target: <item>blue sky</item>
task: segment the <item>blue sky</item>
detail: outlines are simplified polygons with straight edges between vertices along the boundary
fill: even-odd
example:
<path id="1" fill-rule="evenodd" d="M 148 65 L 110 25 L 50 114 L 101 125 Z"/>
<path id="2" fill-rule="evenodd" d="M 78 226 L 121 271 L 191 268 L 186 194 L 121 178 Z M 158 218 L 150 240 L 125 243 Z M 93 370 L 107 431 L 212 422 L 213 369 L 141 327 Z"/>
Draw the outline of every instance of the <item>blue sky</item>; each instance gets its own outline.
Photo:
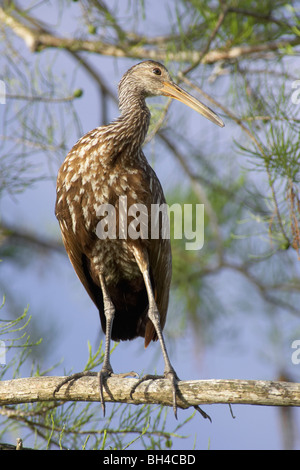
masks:
<path id="1" fill-rule="evenodd" d="M 276 323 L 271 323 L 270 317 L 258 315 L 262 307 L 260 298 L 254 287 L 232 273 L 224 272 L 219 278 L 211 276 L 211 284 L 233 307 L 233 314 L 229 316 L 220 314 L 214 341 L 204 346 L 191 327 L 187 328 L 185 335 L 169 346 L 172 363 L 181 379 L 198 379 L 223 378 L 276 380 L 279 364 L 288 368 L 295 380 L 299 380 L 299 366 L 292 365 L 290 344 L 284 344 L 280 351 L 273 350 L 268 339 L 271 324 L 276 330 Z M 33 316 L 38 315 L 47 343 L 47 330 L 55 336 L 45 367 L 64 358 L 64 362 L 55 373 L 64 373 L 64 369 L 78 371 L 84 367 L 88 356 L 87 341 L 96 349 L 102 336 L 97 311 L 78 280 L 67 258 L 56 253 L 52 258 L 36 256 L 26 267 L 2 263 L 0 275 L 7 285 L 13 285 L 19 304 L 24 307 L 29 303 L 29 311 Z M 202 406 L 212 416 L 212 424 L 199 417 L 188 424 L 183 431 L 190 438 L 174 441 L 174 449 L 193 449 L 196 434 L 196 449 L 281 449 L 281 440 L 278 409 L 252 406 L 233 406 L 234 420 L 226 405 Z M 18 223 L 18 227 L 38 232 L 47 237 L 60 238 L 59 227 L 54 215 L 55 193 L 55 163 L 49 170 L 48 163 L 44 161 L 44 165 L 53 177 L 51 181 L 41 181 L 19 195 L 5 196 L 0 201 L 2 214 L 6 222 Z M 100 115 L 95 85 L 65 53 L 60 58 L 53 61 L 54 67 L 53 74 L 59 76 L 65 74 L 74 87 L 84 89 L 84 95 L 74 103 L 81 116 L 81 124 L 83 133 L 99 125 Z M 164 367 L 158 344 L 152 344 L 144 351 L 142 338 L 132 342 L 120 343 L 114 352 L 111 361 L 115 372 L 130 370 L 161 373 Z M 224 131 L 206 122 L 192 111 L 180 109 L 184 115 L 192 136 L 201 130 L 206 151 L 210 151 L 211 140 L 216 146 L 223 147 L 232 137 L 232 128 L 228 122 Z M 154 150 L 160 149 L 157 143 L 147 145 L 145 152 L 156 171 L 166 192 L 173 182 L 183 179 L 179 169 L 167 154 L 153 160 Z M 89 61 L 100 70 L 111 90 L 116 90 L 117 84 L 122 75 L 135 61 L 96 57 L 91 55 Z M 169 13 L 170 2 L 154 0 L 145 20 L 148 28 L 155 34 L 166 34 L 166 24 Z M 48 5 L 38 10 L 37 14 L 53 20 L 54 25 L 57 13 Z M 169 125 L 176 125 L 180 103 L 173 103 L 168 116 Z M 241 303 L 240 289 L 248 289 L 251 308 L 244 312 Z M 72 31 L 78 11 L 75 3 L 72 7 L 74 13 L 64 25 L 65 31 Z M 169 345 L 168 331 L 172 332 L 172 311 L 169 311 L 166 329 L 166 338 Z M 70 129 L 70 148 L 79 136 L 75 130 Z M 109 111 L 110 119 L 116 118 L 118 111 L 114 105 Z M 20 41 L 21 52 L 30 60 L 30 53 Z M 170 409 L 168 420 L 174 428 L 174 418 Z M 54 57 L 54 52 L 44 51 L 44 58 Z M 299 410 L 294 409 L 297 425 L 299 431 Z M 179 419 L 183 419 L 187 412 L 179 410 Z M 4 105 L 0 105 L 0 114 L 4 112 Z M 278 321 L 278 330 L 285 323 Z M 37 127 L 42 126 L 44 122 L 36 122 Z M 223 93 L 219 90 L 219 100 Z M 211 91 L 208 84 L 206 91 Z M 237 164 L 241 163 L 237 156 Z"/>

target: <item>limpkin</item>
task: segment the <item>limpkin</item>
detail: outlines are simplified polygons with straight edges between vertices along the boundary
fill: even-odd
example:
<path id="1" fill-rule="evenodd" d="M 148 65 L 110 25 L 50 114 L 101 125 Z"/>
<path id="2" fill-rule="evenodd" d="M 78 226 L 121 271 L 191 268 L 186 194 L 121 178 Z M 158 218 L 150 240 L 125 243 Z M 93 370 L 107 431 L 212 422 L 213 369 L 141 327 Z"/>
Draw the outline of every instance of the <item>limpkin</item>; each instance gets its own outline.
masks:
<path id="1" fill-rule="evenodd" d="M 141 237 L 134 239 L 121 237 L 99 238 L 96 233 L 99 220 L 99 207 L 104 204 L 111 204 L 115 208 L 117 225 L 120 196 L 126 196 L 128 207 L 134 204 L 142 204 L 147 207 L 150 220 L 151 204 L 165 204 L 165 198 L 161 185 L 155 173 L 145 158 L 142 148 L 149 126 L 150 112 L 146 105 L 145 98 L 161 95 L 176 99 L 192 108 L 220 127 L 224 126 L 222 120 L 210 109 L 175 84 L 167 70 L 162 64 L 149 60 L 134 65 L 124 75 L 119 84 L 119 97 L 120 117 L 108 125 L 96 128 L 85 135 L 77 142 L 68 154 L 58 173 L 57 184 L 56 216 L 59 222 L 63 240 L 69 258 L 80 280 L 99 311 L 102 328 L 105 334 L 105 356 L 100 374 L 100 399 L 104 413 L 103 385 L 106 378 L 113 374 L 110 358 L 110 341 L 131 340 L 137 337 L 144 337 L 146 348 L 151 341 L 159 340 L 165 364 L 164 377 L 171 381 L 173 392 L 173 410 L 177 414 L 176 395 L 178 377 L 169 360 L 162 332 L 166 321 L 171 277 L 171 255 L 170 240 L 160 235 L 154 239 Z M 56 390 L 67 381 L 77 379 L 86 373 L 71 374 Z"/>

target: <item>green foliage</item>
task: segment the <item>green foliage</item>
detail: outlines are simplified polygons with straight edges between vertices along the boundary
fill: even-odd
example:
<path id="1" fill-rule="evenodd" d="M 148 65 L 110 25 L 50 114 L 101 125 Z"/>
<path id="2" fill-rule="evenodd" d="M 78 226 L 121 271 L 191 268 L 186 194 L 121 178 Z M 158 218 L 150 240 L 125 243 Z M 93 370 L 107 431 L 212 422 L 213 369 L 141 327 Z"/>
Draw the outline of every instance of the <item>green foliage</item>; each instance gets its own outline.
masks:
<path id="1" fill-rule="evenodd" d="M 41 344 L 41 339 L 35 342 L 31 342 L 30 336 L 26 331 L 26 330 L 32 318 L 28 314 L 28 308 L 26 308 L 23 314 L 18 317 L 18 318 L 11 320 L 0 319 L 0 337 L 5 350 L 5 359 L 4 363 L 0 369 L 0 377 L 2 380 L 9 370 L 13 378 L 19 377 L 20 369 L 31 355 L 32 349 Z M 5 310 L 5 297 L 0 308 L 1 312 Z M 20 354 L 14 353 L 17 348 L 21 350 Z"/>

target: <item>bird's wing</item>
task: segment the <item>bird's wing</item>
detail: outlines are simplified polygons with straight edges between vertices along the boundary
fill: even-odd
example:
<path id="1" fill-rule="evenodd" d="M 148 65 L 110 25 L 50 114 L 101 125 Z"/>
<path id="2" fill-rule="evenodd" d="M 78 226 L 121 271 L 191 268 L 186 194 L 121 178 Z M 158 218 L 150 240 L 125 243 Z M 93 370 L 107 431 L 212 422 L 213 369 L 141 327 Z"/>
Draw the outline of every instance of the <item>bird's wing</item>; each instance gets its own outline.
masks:
<path id="1" fill-rule="evenodd" d="M 82 249 L 81 243 L 80 243 L 69 225 L 69 221 L 68 217 L 62 218 L 58 216 L 63 242 L 70 261 L 79 279 L 85 288 L 92 300 L 99 310 L 103 310 L 102 297 L 102 291 L 99 283 L 92 279 L 89 267 L 89 262 Z"/>
<path id="2" fill-rule="evenodd" d="M 66 173 L 63 165 L 58 173 L 57 186 L 57 196 L 55 208 L 55 214 L 59 222 L 63 241 L 66 251 L 77 275 L 91 298 L 99 310 L 103 310 L 102 293 L 101 287 L 98 279 L 92 279 L 90 270 L 89 261 L 85 254 L 88 246 L 92 246 L 97 238 L 94 231 L 88 230 L 83 219 L 83 206 L 84 201 L 78 196 L 78 192 L 70 180 L 76 172 L 69 172 L 66 179 Z"/>
<path id="3" fill-rule="evenodd" d="M 152 237 L 147 247 L 149 262 L 149 268 L 155 299 L 160 316 L 161 327 L 163 330 L 166 320 L 169 299 L 169 294 L 172 272 L 172 260 L 170 238 L 163 238 L 162 216 L 161 216 L 158 238 Z M 155 173 L 150 166 L 149 172 L 152 204 L 157 204 L 156 209 L 164 204 L 165 209 L 166 211 L 166 203 L 163 191 L 160 183 Z M 151 321 L 148 321 L 145 332 L 145 347 L 147 347 L 151 340 L 157 340 L 157 336 L 153 325 Z M 150 223 L 154 223 L 153 218 L 151 218 Z M 168 216 L 167 211 L 164 216 Z M 151 210 L 152 209 L 148 209 L 149 214 Z"/>

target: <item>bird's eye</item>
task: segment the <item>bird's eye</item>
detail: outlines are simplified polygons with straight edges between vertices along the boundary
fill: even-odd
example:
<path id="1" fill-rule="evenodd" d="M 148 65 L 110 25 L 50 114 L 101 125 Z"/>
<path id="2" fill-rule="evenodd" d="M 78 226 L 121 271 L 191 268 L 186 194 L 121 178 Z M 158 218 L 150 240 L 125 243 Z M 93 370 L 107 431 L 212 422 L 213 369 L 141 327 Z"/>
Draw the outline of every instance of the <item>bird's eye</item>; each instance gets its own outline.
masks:
<path id="1" fill-rule="evenodd" d="M 161 75 L 161 70 L 159 68 L 155 68 L 151 71 L 156 75 Z"/>

